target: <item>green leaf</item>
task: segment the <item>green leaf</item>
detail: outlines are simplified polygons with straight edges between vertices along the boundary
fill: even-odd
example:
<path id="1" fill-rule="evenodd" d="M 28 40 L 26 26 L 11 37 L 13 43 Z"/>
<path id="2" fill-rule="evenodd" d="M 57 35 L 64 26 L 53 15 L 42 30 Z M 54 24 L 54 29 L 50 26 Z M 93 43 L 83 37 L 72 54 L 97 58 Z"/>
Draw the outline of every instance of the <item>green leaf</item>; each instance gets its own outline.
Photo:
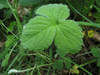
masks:
<path id="1" fill-rule="evenodd" d="M 39 50 L 43 50 L 48 48 L 52 43 L 54 38 L 55 32 L 55 28 L 52 23 L 53 22 L 49 22 L 49 19 L 45 18 L 47 17 L 39 16 L 34 17 L 36 18 L 31 19 L 27 25 L 26 25 L 24 30 L 23 28 L 23 32 L 21 38 L 21 44 L 25 47 L 23 48 L 28 48 L 30 50 L 37 50 L 35 51 Z"/>
<path id="2" fill-rule="evenodd" d="M 4 6 L 4 5 L 0 3 L 0 8 L 1 10 Z"/>
<path id="3" fill-rule="evenodd" d="M 4 13 L 4 17 L 7 18 L 11 18 L 12 14 L 12 11 L 10 10 L 5 10 Z"/>
<path id="4" fill-rule="evenodd" d="M 53 68 L 56 69 L 61 70 L 63 67 L 63 60 L 57 60 L 57 61 L 53 63 Z"/>
<path id="5" fill-rule="evenodd" d="M 99 57 L 99 50 L 97 48 L 93 47 L 91 50 L 91 54 L 92 53 L 94 57 Z"/>
<path id="6" fill-rule="evenodd" d="M 51 19 L 52 20 L 56 23 L 58 22 L 58 23 L 63 20 L 65 20 L 68 16 L 69 18 L 70 13 L 69 15 L 69 10 L 67 6 L 62 4 L 48 4 L 50 5 L 46 5 L 42 6 L 36 10 L 36 14 L 43 15 L 41 16 L 46 16 L 46 17 Z"/>
<path id="7" fill-rule="evenodd" d="M 0 58 L 3 58 L 6 54 L 7 52 L 11 50 L 11 47 L 19 40 L 16 38 L 12 41 L 14 42 L 10 42 L 12 43 L 6 48 L 4 50 L 1 54 L 0 52 Z"/>
<path id="8" fill-rule="evenodd" d="M 62 50 L 62 52 L 68 53 L 71 52 L 69 53 L 74 53 L 78 52 L 81 48 L 81 46 L 83 43 L 82 39 L 83 35 L 81 32 L 82 30 L 78 25 L 78 23 L 77 23 L 72 20 L 66 20 L 61 22 L 60 23 L 60 24 L 56 26 L 56 32 L 54 40 L 54 44 L 56 45 L 59 50 Z"/>
<path id="9" fill-rule="evenodd" d="M 8 52 L 5 56 L 5 58 L 2 62 L 1 67 L 7 66 L 9 57 L 9 56 Z"/>
<path id="10" fill-rule="evenodd" d="M 6 66 L 8 62 L 5 60 L 3 60 L 1 66 L 2 67 Z"/>
<path id="11" fill-rule="evenodd" d="M 14 40 L 14 39 L 13 35 L 9 35 L 8 37 L 7 35 L 7 41 L 6 39 L 5 46 L 8 47 Z"/>
<path id="12" fill-rule="evenodd" d="M 71 64 L 70 62 L 65 60 L 64 62 L 67 69 L 70 69 L 72 65 Z M 68 57 L 63 58 L 71 61 L 71 59 L 72 58 Z"/>
<path id="13" fill-rule="evenodd" d="M 20 0 L 19 3 L 20 4 L 26 6 L 30 5 L 37 4 L 44 1 L 45 0 Z"/>
<path id="14" fill-rule="evenodd" d="M 67 6 L 68 5 L 58 4 L 47 4 L 49 5 L 45 5 L 41 7 L 36 10 L 36 14 L 37 14 L 39 15 L 35 17 L 28 22 L 25 26 L 25 27 L 22 32 L 21 39 L 21 43 L 25 49 L 27 49 L 37 51 L 41 51 L 48 48 L 48 47 L 52 45 L 53 41 L 54 41 L 55 46 L 57 46 L 57 48 L 63 52 L 64 52 L 64 54 L 71 52 L 69 53 L 75 53 L 79 51 L 80 49 L 81 51 L 81 46 L 83 43 L 82 39 L 83 35 L 82 30 L 78 25 L 78 23 L 72 20 L 66 20 L 67 17 L 68 19 L 69 14 L 69 10 Z"/>
<path id="15" fill-rule="evenodd" d="M 61 50 L 57 49 L 56 51 L 60 56 L 60 58 L 64 58 L 64 57 L 66 53 L 67 52 L 63 52 L 63 50 Z"/>
<path id="16" fill-rule="evenodd" d="M 11 31 L 13 31 L 14 27 L 16 24 L 16 22 L 14 21 L 12 22 L 11 22 L 9 26 L 7 28 Z M 7 34 L 9 32 L 7 29 Z"/>
<path id="17" fill-rule="evenodd" d="M 23 45 L 19 45 L 19 52 L 23 58 L 24 54 L 25 56 L 25 49 L 21 46 Z"/>
<path id="18" fill-rule="evenodd" d="M 9 8 L 9 7 L 6 0 L 0 0 L 0 4 L 3 4 L 5 6 L 2 8 Z"/>
<path id="19" fill-rule="evenodd" d="M 99 51 L 99 56 L 97 62 L 97 66 L 99 66 L 100 68 L 100 53 Z"/>

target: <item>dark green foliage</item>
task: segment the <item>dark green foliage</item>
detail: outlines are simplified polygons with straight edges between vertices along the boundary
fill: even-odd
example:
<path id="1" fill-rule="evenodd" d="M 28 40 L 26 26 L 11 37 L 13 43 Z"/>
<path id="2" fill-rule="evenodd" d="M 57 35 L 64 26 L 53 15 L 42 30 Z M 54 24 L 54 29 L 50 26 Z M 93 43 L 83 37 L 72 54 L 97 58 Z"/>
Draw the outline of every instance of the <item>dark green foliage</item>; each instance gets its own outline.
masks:
<path id="1" fill-rule="evenodd" d="M 91 49 L 91 53 L 92 53 L 94 57 L 99 57 L 99 49 L 98 49 L 94 47 Z"/>
<path id="2" fill-rule="evenodd" d="M 0 9 L 1 9 L 5 6 L 3 4 L 0 4 Z"/>
<path id="3" fill-rule="evenodd" d="M 9 7 L 6 0 L 0 0 L 0 4 L 3 4 L 1 5 L 2 7 L 3 8 L 9 8 Z"/>
<path id="4" fill-rule="evenodd" d="M 71 64 L 68 60 L 67 62 L 66 59 L 71 61 L 71 58 L 69 57 L 65 57 L 64 60 L 65 58 L 64 62 L 67 69 L 70 69 L 72 65 Z"/>
<path id="5" fill-rule="evenodd" d="M 80 12 L 83 10 L 84 5 L 83 4 L 83 0 L 68 0 L 70 4 Z"/>
<path id="6" fill-rule="evenodd" d="M 56 69 L 61 70 L 63 67 L 63 60 L 57 60 L 57 61 L 53 63 L 53 68 Z"/>
<path id="7" fill-rule="evenodd" d="M 30 6 L 34 4 L 38 4 L 44 1 L 45 0 L 20 0 L 19 3 L 20 4 L 26 6 L 30 5 Z"/>
<path id="8" fill-rule="evenodd" d="M 97 5 L 100 7 L 100 0 L 96 0 Z"/>
<path id="9" fill-rule="evenodd" d="M 11 18 L 12 14 L 12 11 L 10 10 L 5 10 L 4 13 L 4 17 L 7 18 Z"/>
<path id="10" fill-rule="evenodd" d="M 94 46 L 91 50 L 91 52 L 93 55 L 93 56 L 97 58 L 97 66 L 100 66 L 100 48 L 95 48 Z"/>

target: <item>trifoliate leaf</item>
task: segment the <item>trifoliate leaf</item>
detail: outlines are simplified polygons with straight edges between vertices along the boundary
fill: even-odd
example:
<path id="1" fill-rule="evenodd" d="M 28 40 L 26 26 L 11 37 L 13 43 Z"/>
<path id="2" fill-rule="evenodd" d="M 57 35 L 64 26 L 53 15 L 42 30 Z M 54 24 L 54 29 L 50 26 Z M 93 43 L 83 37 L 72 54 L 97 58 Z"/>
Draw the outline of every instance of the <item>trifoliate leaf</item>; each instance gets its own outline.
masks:
<path id="1" fill-rule="evenodd" d="M 55 69 L 61 70 L 63 67 L 63 60 L 59 60 L 56 62 L 54 62 L 53 67 Z"/>
<path id="2" fill-rule="evenodd" d="M 83 43 L 82 39 L 83 35 L 81 31 L 82 31 L 82 30 L 75 21 L 71 20 L 65 20 L 69 15 L 69 10 L 67 6 L 68 5 L 58 4 L 50 4 L 42 6 L 36 10 L 36 14 L 38 14 L 38 16 L 37 16 L 32 19 L 26 24 L 24 29 L 23 30 L 21 37 L 21 43 L 24 47 L 26 49 L 33 50 L 37 51 L 37 50 L 41 51 L 48 48 L 53 42 L 53 40 L 56 47 L 57 45 L 57 48 L 63 52 L 66 52 L 63 54 L 69 53 L 67 52 L 74 53 L 80 50 Z"/>

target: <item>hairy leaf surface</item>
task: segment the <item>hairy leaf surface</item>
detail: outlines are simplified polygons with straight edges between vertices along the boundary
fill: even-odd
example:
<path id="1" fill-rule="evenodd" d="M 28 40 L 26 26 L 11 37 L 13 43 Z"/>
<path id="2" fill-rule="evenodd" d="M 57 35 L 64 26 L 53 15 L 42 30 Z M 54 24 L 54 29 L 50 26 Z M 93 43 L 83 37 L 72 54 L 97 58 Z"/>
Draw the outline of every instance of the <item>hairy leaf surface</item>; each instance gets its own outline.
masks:
<path id="1" fill-rule="evenodd" d="M 70 53 L 75 53 L 80 50 L 81 46 L 79 45 L 82 45 L 82 40 L 83 34 L 81 33 L 81 29 L 78 25 L 78 23 L 77 23 L 72 20 L 67 20 L 60 22 L 60 24 L 56 26 L 56 33 L 55 37 L 54 42 L 58 49 L 63 50 L 61 51 L 65 53 L 72 52 Z"/>
<path id="2" fill-rule="evenodd" d="M 47 17 L 54 21 L 56 21 L 65 20 L 70 14 L 69 15 L 69 10 L 67 6 L 62 4 L 48 4 L 50 5 L 45 5 L 41 7 L 36 10 L 36 14 L 42 15 Z"/>
<path id="3" fill-rule="evenodd" d="M 75 53 L 81 49 L 81 46 L 83 43 L 82 39 L 83 35 L 81 31 L 83 30 L 78 26 L 78 23 L 72 20 L 66 20 L 67 17 L 68 19 L 69 14 L 69 10 L 67 6 L 68 5 L 58 4 L 49 4 L 47 5 L 42 6 L 36 10 L 36 14 L 38 14 L 38 16 L 37 16 L 32 19 L 26 24 L 24 29 L 23 30 L 21 37 L 21 43 L 24 47 L 26 49 L 37 51 L 41 51 L 48 48 L 48 47 L 52 45 L 52 44 L 54 40 L 55 47 L 56 45 L 58 49 L 62 51 L 60 52 L 65 52 L 61 54 L 65 54 L 70 52 L 71 53 Z"/>
<path id="4" fill-rule="evenodd" d="M 35 18 L 31 19 L 27 25 L 25 27 L 25 29 L 24 29 L 21 37 L 22 45 L 24 45 L 24 47 L 29 49 L 30 50 L 43 50 L 47 48 L 52 44 L 55 33 L 55 28 L 52 23 L 53 22 L 48 21 L 50 20 L 45 17 L 41 16 L 36 16 Z"/>

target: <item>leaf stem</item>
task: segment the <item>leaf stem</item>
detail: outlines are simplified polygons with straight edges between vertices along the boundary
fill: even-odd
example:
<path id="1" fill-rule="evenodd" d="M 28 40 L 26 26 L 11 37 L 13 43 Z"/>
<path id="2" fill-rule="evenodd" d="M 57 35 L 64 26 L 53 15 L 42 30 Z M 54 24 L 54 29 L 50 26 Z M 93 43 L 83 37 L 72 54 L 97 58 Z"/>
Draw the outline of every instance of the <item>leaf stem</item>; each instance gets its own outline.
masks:
<path id="1" fill-rule="evenodd" d="M 23 72 L 24 72 L 28 71 L 33 70 L 38 67 L 49 66 L 47 65 L 52 65 L 54 63 L 49 63 L 51 64 L 46 64 L 35 66 L 32 68 L 22 70 L 18 70 L 18 73 Z M 8 71 L 8 73 L 9 73 L 9 72 Z"/>
<path id="2" fill-rule="evenodd" d="M 1 19 L 0 21 L 1 23 L 8 31 L 12 33 L 12 35 L 18 39 L 20 39 L 18 37 L 7 28 L 2 21 Z"/>
<path id="3" fill-rule="evenodd" d="M 38 52 L 36 53 L 48 62 L 53 62 L 51 59 L 48 58 L 49 58 L 43 55 Z M 50 60 L 48 61 L 48 60 Z M 48 60 L 47 59 L 48 59 Z"/>
<path id="4" fill-rule="evenodd" d="M 75 58 L 79 56 L 80 56 L 91 53 L 91 50 L 90 52 L 86 52 L 81 54 L 78 54 Z"/>
<path id="5" fill-rule="evenodd" d="M 11 63 L 6 70 L 6 74 L 7 72 L 13 65 L 18 58 L 20 54 L 19 52 Z"/>
<path id="6" fill-rule="evenodd" d="M 80 65 L 81 67 L 91 63 L 97 61 L 97 59 L 94 59 L 92 60 Z"/>
<path id="7" fill-rule="evenodd" d="M 78 23 L 80 24 L 78 25 L 83 25 L 87 26 L 85 25 L 90 26 L 96 26 L 97 28 L 97 26 L 91 23 L 87 22 L 79 21 L 75 21 Z M 94 23 L 97 24 L 99 27 L 100 25 L 100 24 Z"/>

